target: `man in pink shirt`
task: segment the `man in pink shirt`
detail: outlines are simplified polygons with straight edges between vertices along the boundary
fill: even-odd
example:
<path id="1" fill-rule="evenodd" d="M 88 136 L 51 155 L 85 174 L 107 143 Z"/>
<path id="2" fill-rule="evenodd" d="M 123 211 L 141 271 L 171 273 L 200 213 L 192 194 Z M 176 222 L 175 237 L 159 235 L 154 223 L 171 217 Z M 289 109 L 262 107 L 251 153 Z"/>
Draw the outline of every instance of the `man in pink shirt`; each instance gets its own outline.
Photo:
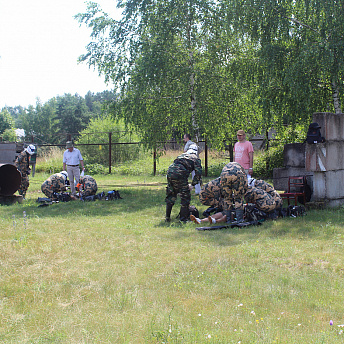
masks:
<path id="1" fill-rule="evenodd" d="M 254 152 L 253 147 L 251 142 L 247 141 L 246 140 L 246 135 L 244 130 L 238 130 L 237 135 L 238 141 L 234 146 L 234 161 L 238 163 L 244 168 L 248 178 L 252 177 L 253 169 L 253 156 Z"/>

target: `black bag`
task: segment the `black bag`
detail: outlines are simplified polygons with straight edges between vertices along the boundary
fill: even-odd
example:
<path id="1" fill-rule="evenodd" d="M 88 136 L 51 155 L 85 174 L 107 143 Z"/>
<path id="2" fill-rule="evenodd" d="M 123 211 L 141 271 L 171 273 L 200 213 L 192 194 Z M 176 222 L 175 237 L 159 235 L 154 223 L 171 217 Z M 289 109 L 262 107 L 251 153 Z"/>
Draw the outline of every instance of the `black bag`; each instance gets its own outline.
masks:
<path id="1" fill-rule="evenodd" d="M 300 192 L 305 192 L 305 194 L 306 202 L 310 202 L 312 194 L 312 192 L 311 188 L 307 183 L 306 177 L 305 179 L 305 183 L 303 187 L 302 186 Z M 298 196 L 298 201 L 299 203 L 304 204 L 304 198 L 302 196 Z"/>
<path id="2" fill-rule="evenodd" d="M 304 207 L 302 206 L 297 206 L 289 205 L 287 209 L 287 216 L 290 217 L 296 217 L 304 215 L 306 215 L 306 211 Z"/>
<path id="3" fill-rule="evenodd" d="M 122 199 L 122 198 L 119 193 L 119 191 L 113 190 L 112 191 L 108 191 L 106 195 L 105 200 L 111 200 Z"/>
<path id="4" fill-rule="evenodd" d="M 83 202 L 84 201 L 95 201 L 97 199 L 96 195 L 89 195 L 91 196 L 86 196 L 81 198 Z"/>
<path id="5" fill-rule="evenodd" d="M 244 213 L 244 220 L 247 222 L 252 222 L 250 221 L 257 222 L 261 222 L 265 220 L 268 216 L 267 213 L 264 212 L 258 209 L 255 205 L 251 204 L 249 204 L 245 206 Z"/>
<path id="6" fill-rule="evenodd" d="M 56 200 L 60 202 L 67 202 L 71 200 L 71 197 L 69 193 L 54 193 L 53 195 Z"/>
<path id="7" fill-rule="evenodd" d="M 321 130 L 321 128 L 318 123 L 314 122 L 309 125 L 309 130 L 308 128 L 307 136 L 305 141 L 310 144 L 322 143 L 325 142 L 325 138 L 321 136 L 320 128 Z"/>
<path id="8" fill-rule="evenodd" d="M 198 209 L 194 206 L 193 205 L 189 205 L 189 214 L 188 218 L 191 216 L 189 215 L 193 215 L 198 218 L 199 218 L 199 213 Z M 176 219 L 180 218 L 180 213 L 179 213 L 176 218 L 178 218 Z"/>

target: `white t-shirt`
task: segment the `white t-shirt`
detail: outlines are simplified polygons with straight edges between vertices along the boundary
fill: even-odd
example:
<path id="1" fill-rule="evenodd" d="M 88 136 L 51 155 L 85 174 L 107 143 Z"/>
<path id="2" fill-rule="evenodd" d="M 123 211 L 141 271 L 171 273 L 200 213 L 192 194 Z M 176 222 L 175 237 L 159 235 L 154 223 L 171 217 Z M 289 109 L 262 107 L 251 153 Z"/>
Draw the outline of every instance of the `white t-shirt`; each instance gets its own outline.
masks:
<path id="1" fill-rule="evenodd" d="M 80 152 L 77 148 L 73 148 L 73 150 L 71 153 L 68 149 L 64 152 L 63 157 L 63 163 L 66 163 L 66 165 L 79 165 L 80 160 L 83 160 L 82 156 Z"/>

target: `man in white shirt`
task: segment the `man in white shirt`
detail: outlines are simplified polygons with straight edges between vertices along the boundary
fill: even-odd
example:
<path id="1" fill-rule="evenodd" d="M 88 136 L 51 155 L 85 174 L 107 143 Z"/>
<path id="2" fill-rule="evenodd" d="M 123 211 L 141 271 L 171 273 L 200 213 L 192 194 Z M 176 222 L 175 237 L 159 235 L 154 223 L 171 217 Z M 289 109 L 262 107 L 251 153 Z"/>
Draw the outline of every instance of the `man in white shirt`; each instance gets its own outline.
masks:
<path id="1" fill-rule="evenodd" d="M 67 171 L 71 189 L 71 193 L 74 197 L 76 195 L 76 191 L 74 181 L 75 179 L 76 184 L 78 184 L 80 179 L 80 175 L 79 164 L 81 164 L 83 172 L 84 171 L 85 171 L 83 159 L 81 154 L 79 150 L 73 147 L 73 143 L 71 141 L 66 141 L 66 147 L 68 149 L 64 152 L 63 157 L 63 171 Z"/>

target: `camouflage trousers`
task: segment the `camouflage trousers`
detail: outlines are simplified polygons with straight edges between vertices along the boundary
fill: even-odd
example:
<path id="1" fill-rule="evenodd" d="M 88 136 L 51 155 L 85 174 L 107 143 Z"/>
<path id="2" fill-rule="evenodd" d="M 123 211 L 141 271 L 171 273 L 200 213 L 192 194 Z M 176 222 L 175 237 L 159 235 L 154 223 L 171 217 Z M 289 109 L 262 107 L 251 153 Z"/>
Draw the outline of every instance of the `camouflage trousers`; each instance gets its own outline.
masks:
<path id="1" fill-rule="evenodd" d="M 199 197 L 200 202 L 204 205 L 211 206 L 218 208 L 223 208 L 223 202 L 224 204 L 223 197 L 220 182 L 220 177 L 208 182 L 208 183 L 203 186 L 200 192 Z"/>
<path id="2" fill-rule="evenodd" d="M 246 175 L 243 169 L 238 169 L 237 166 L 228 164 L 222 171 L 220 178 L 220 183 L 224 199 L 224 204 L 223 209 L 227 216 L 230 216 L 230 211 L 232 207 L 233 203 L 236 210 L 243 210 L 243 198 L 247 190 L 248 184 Z"/>
<path id="3" fill-rule="evenodd" d="M 24 174 L 22 174 L 21 177 L 21 184 L 18 190 L 19 195 L 22 195 L 24 198 L 26 195 L 26 193 L 29 187 L 29 179 L 28 175 Z"/>
<path id="4" fill-rule="evenodd" d="M 181 201 L 181 205 L 184 206 L 189 206 L 191 199 L 191 195 L 187 178 L 177 179 L 173 179 L 167 176 L 167 180 L 168 184 L 166 188 L 166 195 L 165 202 L 168 204 L 174 205 L 176 201 L 178 193 L 180 195 Z"/>
<path id="5" fill-rule="evenodd" d="M 283 206 L 283 201 L 276 191 L 268 193 L 262 189 L 256 188 L 254 186 L 250 192 L 254 193 L 254 202 L 257 208 L 267 213 L 268 213 Z"/>

